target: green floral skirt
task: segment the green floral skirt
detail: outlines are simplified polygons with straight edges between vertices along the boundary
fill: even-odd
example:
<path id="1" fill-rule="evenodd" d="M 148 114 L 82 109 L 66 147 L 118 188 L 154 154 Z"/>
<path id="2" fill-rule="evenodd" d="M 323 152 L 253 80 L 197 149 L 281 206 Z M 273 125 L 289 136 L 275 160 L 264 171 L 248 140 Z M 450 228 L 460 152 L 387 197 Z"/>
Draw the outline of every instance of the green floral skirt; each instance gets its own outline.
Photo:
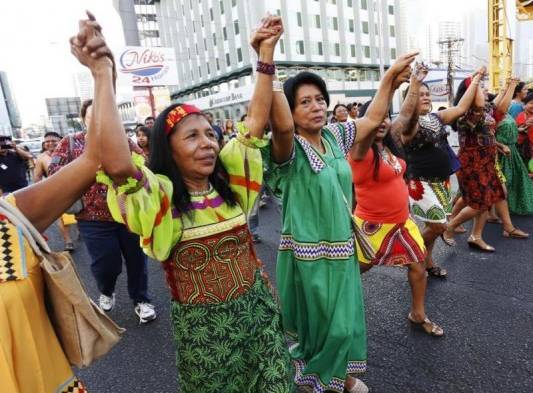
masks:
<path id="1" fill-rule="evenodd" d="M 265 283 L 258 272 L 254 286 L 245 294 L 234 300 L 218 304 L 188 305 L 172 302 L 171 313 L 177 352 L 177 363 L 180 392 L 185 393 L 222 393 L 284 393 L 293 391 L 293 372 L 285 338 L 283 334 L 278 307 Z"/>

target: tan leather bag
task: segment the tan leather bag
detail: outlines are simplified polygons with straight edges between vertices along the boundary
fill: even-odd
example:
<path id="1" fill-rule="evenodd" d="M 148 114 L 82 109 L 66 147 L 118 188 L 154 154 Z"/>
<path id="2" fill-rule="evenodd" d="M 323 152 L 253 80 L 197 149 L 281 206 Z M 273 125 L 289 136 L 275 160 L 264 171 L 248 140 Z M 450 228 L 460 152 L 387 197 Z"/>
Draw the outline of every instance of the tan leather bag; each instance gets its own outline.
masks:
<path id="1" fill-rule="evenodd" d="M 55 253 L 51 251 L 44 238 L 19 210 L 4 200 L 0 198 L 0 213 L 8 218 L 11 223 L 21 229 L 26 239 L 37 256 L 41 259 L 40 263 L 45 281 L 46 295 L 45 293 L 50 318 L 63 349 L 70 363 L 79 368 L 88 366 L 97 359 L 107 353 L 120 339 L 121 335 L 125 330 L 116 325 L 89 297 L 77 272 L 73 261 L 68 252 Z"/>

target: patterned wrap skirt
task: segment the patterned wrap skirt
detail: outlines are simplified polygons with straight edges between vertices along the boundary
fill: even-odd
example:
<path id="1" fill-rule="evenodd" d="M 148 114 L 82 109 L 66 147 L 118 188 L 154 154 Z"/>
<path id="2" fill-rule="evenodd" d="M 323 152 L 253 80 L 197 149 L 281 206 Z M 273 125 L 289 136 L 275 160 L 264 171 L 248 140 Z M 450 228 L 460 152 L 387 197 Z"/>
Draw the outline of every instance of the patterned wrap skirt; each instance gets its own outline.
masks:
<path id="1" fill-rule="evenodd" d="M 171 307 L 171 314 L 177 351 L 177 366 L 179 374 L 180 393 L 215 393 L 219 392 L 232 393 L 283 393 L 292 392 L 294 388 L 292 380 L 294 374 L 287 348 L 287 344 L 281 328 L 281 322 L 278 306 L 258 271 L 254 285 L 244 294 L 236 299 L 216 304 L 183 304 L 173 301 Z"/>
<path id="2" fill-rule="evenodd" d="M 468 206 L 474 209 L 484 211 L 488 210 L 492 205 L 505 198 L 504 190 L 502 186 L 502 182 L 497 170 L 496 149 L 494 144 L 489 146 L 461 147 L 459 153 L 459 157 L 461 164 L 461 168 L 457 173 L 457 177 L 464 201 Z"/>
<path id="3" fill-rule="evenodd" d="M 442 181 L 427 181 L 420 179 L 411 179 L 408 183 L 411 213 L 415 218 L 424 222 L 437 223 L 446 223 L 447 216 L 451 215 L 452 209 L 452 198 L 451 185 L 449 179 Z"/>
<path id="4" fill-rule="evenodd" d="M 372 260 L 368 260 L 360 251 L 358 246 L 358 258 L 360 262 L 374 265 L 391 266 L 401 266 L 416 263 L 423 263 L 426 255 L 426 252 L 422 236 L 418 228 L 412 219 L 408 218 L 404 223 L 397 224 L 391 223 L 374 223 L 366 221 L 354 215 L 357 226 L 363 230 L 374 250 L 376 257 Z"/>

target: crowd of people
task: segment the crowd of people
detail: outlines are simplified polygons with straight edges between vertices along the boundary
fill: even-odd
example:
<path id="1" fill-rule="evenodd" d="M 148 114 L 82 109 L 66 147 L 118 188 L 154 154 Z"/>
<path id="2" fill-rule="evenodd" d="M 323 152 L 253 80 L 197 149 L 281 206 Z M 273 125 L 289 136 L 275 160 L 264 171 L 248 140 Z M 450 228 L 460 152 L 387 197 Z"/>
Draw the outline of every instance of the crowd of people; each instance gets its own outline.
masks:
<path id="1" fill-rule="evenodd" d="M 411 305 L 405 321 L 433 337 L 443 337 L 446 328 L 427 317 L 425 298 L 428 278 L 447 278 L 448 272 L 437 264 L 432 255 L 439 238 L 448 246 L 454 246 L 467 221 L 473 221 L 468 244 L 484 253 L 496 251 L 482 239 L 486 222 L 500 223 L 505 238 L 527 239 L 529 235 L 514 225 L 510 214 L 533 215 L 533 96 L 518 79 L 510 78 L 495 96 L 482 85 L 487 73 L 484 66 L 460 83 L 453 106 L 433 111 L 429 86 L 424 82 L 429 70 L 423 63 L 415 63 L 416 52 L 400 56 L 386 71 L 373 98 L 364 104 L 334 105 L 332 120 L 327 119 L 330 97 L 325 81 L 315 73 L 304 71 L 280 83 L 275 74 L 274 51 L 283 32 L 282 18 L 268 15 L 251 36 L 251 45 L 257 54 L 257 77 L 247 113 L 239 122 L 226 121 L 223 129 L 213 123 L 213 115 L 191 105 L 175 103 L 134 129 L 135 144 L 124 130 L 115 101 L 113 57 L 94 18 L 90 15 L 70 42 L 73 55 L 94 76 L 94 99 L 83 103 L 81 115 L 87 130 L 63 138 L 54 132 L 45 134 L 42 153 L 36 161 L 34 185 L 22 181 L 22 163 L 31 157 L 7 138 L 0 138 L 0 184 L 4 200 L 18 208 L 41 233 L 58 219 L 67 250 L 74 251 L 71 234 L 64 222 L 65 212 L 81 204 L 75 215 L 79 231 L 91 258 L 91 270 L 100 292 L 99 305 L 106 312 L 115 307 L 115 285 L 125 263 L 133 309 L 142 324 L 158 317 L 148 292 L 147 257 L 161 262 L 172 301 L 171 316 L 181 392 L 292 392 L 298 387 L 310 392 L 369 392 L 359 375 L 367 369 L 367 339 L 361 274 L 376 266 L 405 266 L 411 290 Z M 0 230 L 3 234 L 0 267 L 0 379 L 6 392 L 84 392 L 88 389 L 73 375 L 45 310 L 39 260 L 15 226 L 6 217 L 0 216 Z M 253 247 L 257 240 L 257 209 L 265 188 L 281 202 L 281 236 L 276 266 L 276 291 L 272 288 Z M 391 99 L 404 83 L 409 83 L 399 114 L 391 119 Z M 459 135 L 459 154 L 450 147 L 447 139 L 450 127 Z M 450 177 L 456 175 L 460 191 L 453 195 Z"/>

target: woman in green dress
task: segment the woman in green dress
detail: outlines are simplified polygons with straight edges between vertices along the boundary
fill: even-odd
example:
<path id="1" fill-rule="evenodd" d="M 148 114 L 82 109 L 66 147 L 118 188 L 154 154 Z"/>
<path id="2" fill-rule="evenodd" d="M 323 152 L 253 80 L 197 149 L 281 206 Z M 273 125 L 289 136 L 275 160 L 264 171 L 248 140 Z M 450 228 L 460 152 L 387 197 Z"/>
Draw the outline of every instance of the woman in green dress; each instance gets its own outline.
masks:
<path id="1" fill-rule="evenodd" d="M 280 297 L 283 327 L 294 341 L 290 353 L 296 365 L 295 384 L 309 388 L 314 392 L 332 391 L 367 392 L 369 388 L 361 381 L 350 375 L 366 371 L 366 331 L 362 290 L 351 219 L 352 195 L 351 170 L 345 157 L 355 143 L 371 144 L 373 134 L 385 117 L 394 86 L 409 78 L 411 64 L 416 53 L 400 58 L 387 72 L 365 117 L 352 122 L 325 125 L 329 98 L 325 83 L 318 75 L 305 71 L 286 81 L 282 90 L 279 83 L 274 83 L 274 93 L 271 112 L 272 138 L 270 144 L 262 150 L 265 167 L 265 180 L 275 195 L 282 199 L 282 230 L 277 261 L 277 285 Z"/>
<path id="2" fill-rule="evenodd" d="M 514 119 L 508 113 L 497 127 L 496 136 L 497 141 L 509 147 L 510 151 L 510 155 L 499 155 L 499 163 L 506 180 L 507 194 L 507 198 L 510 212 L 513 214 L 524 215 L 529 215 L 533 214 L 533 183 L 528 175 L 528 171 L 521 157 L 517 148 L 518 134 L 518 128 Z"/>

